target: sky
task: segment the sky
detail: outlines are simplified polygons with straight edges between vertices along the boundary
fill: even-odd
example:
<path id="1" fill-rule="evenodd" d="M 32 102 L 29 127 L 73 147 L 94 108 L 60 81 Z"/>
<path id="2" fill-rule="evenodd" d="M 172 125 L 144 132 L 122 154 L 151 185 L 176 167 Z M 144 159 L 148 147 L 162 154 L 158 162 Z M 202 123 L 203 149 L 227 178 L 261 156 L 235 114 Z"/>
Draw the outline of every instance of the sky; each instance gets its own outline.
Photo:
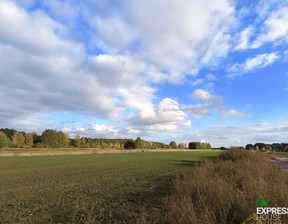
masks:
<path id="1" fill-rule="evenodd" d="M 261 0 L 257 1 L 239 0 L 99 0 L 0 0 L 0 127 L 29 132 L 34 131 L 40 134 L 46 129 L 61 130 L 72 137 L 78 134 L 85 137 L 126 138 L 135 138 L 139 136 L 143 139 L 167 143 L 173 140 L 177 143 L 195 141 L 208 142 L 214 147 L 244 146 L 249 143 L 263 142 L 268 143 L 288 141 L 288 0 Z"/>

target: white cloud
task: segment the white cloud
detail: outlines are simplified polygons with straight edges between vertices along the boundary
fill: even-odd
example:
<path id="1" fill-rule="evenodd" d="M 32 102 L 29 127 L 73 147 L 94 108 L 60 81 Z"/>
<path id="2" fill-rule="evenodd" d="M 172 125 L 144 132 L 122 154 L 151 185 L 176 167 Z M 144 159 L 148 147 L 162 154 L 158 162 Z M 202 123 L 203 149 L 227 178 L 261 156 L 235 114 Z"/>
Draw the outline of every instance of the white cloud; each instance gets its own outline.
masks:
<path id="1" fill-rule="evenodd" d="M 180 126 L 190 126 L 192 121 L 187 120 L 188 116 L 179 108 L 179 103 L 175 100 L 169 98 L 165 98 L 152 108 L 148 109 L 151 111 L 143 111 L 138 114 L 140 115 L 133 116 L 128 119 L 128 126 L 138 130 L 147 131 L 159 131 L 176 132 L 181 131 Z"/>
<path id="2" fill-rule="evenodd" d="M 214 75 L 210 73 L 211 74 L 207 74 L 206 77 L 208 80 L 213 81 L 217 81 L 217 77 Z"/>
<path id="3" fill-rule="evenodd" d="M 244 113 L 242 112 L 231 109 L 230 110 L 228 109 L 223 109 L 217 108 L 219 109 L 215 109 L 220 113 L 220 116 L 225 118 L 233 116 L 234 117 L 243 117 L 244 115 Z"/>
<path id="4" fill-rule="evenodd" d="M 286 4 L 286 7 L 281 7 L 277 10 L 276 11 L 272 11 L 267 19 L 264 23 L 263 29 L 262 30 L 262 34 L 256 39 L 252 45 L 252 48 L 258 48 L 264 44 L 270 42 L 276 45 L 282 41 L 288 42 L 288 16 L 287 12 L 288 8 Z"/>
<path id="5" fill-rule="evenodd" d="M 101 44 L 99 46 L 106 50 L 110 53 L 116 53 L 121 50 L 125 49 L 132 43 L 137 40 L 137 35 L 132 27 L 128 24 L 118 15 L 113 15 L 109 17 L 98 17 L 94 19 L 93 19 L 92 23 L 94 22 L 95 27 L 97 27 L 97 38 L 94 39 Z"/>
<path id="6" fill-rule="evenodd" d="M 196 0 L 159 0 L 155 2 L 151 0 L 129 1 L 126 0 L 115 3 L 117 5 L 111 10 L 106 10 L 108 14 L 92 11 L 97 7 L 108 8 L 107 3 L 111 8 L 110 1 L 81 4 L 81 10 L 85 11 L 91 26 L 95 27 L 97 34 L 94 39 L 94 44 L 99 45 L 109 52 L 116 53 L 120 51 L 128 52 L 135 52 L 135 56 L 155 68 L 160 72 L 165 70 L 168 74 L 168 79 L 174 83 L 179 83 L 184 77 L 183 72 L 189 73 L 193 67 L 194 72 L 204 65 L 215 63 L 220 58 L 226 56 L 230 47 L 230 37 L 227 31 L 233 24 L 233 16 L 234 9 L 230 2 L 225 0 L 219 0 L 215 1 L 207 0 L 200 2 Z"/>
<path id="7" fill-rule="evenodd" d="M 288 122 L 284 122 L 272 123 L 265 122 L 261 123 L 242 125 L 232 126 L 234 125 L 227 126 L 223 125 L 210 127 L 207 131 L 200 133 L 204 136 L 215 146 L 219 146 L 223 145 L 225 146 L 240 145 L 236 143 L 240 139 L 242 140 L 241 145 L 245 147 L 246 144 L 250 143 L 254 144 L 258 142 L 262 142 L 266 143 L 285 142 L 288 137 Z M 222 138 L 225 137 L 225 139 Z"/>
<path id="8" fill-rule="evenodd" d="M 202 79 L 197 79 L 190 85 L 195 86 L 201 84 L 206 80 Z"/>
<path id="9" fill-rule="evenodd" d="M 203 117 L 204 116 L 208 116 L 212 114 L 209 111 L 209 109 L 213 108 L 215 106 L 211 103 L 206 103 L 204 104 L 198 104 L 194 105 L 186 106 L 182 108 L 185 111 L 187 111 L 193 115 L 194 117 L 199 118 Z"/>
<path id="10" fill-rule="evenodd" d="M 253 26 L 249 26 L 241 32 L 239 36 L 239 41 L 235 48 L 233 49 L 236 50 L 244 50 L 250 47 L 249 40 L 252 35 L 254 30 L 253 31 Z"/>
<path id="11" fill-rule="evenodd" d="M 89 126 L 82 126 L 70 127 L 66 127 L 62 128 L 62 131 L 65 133 L 69 134 L 70 137 L 74 137 L 75 135 L 79 135 L 82 137 L 95 137 L 95 136 L 104 138 L 109 136 L 110 138 L 114 137 L 118 137 L 118 132 L 116 131 L 111 127 L 101 124 L 92 124 Z"/>
<path id="12" fill-rule="evenodd" d="M 255 56 L 257 57 L 247 59 L 244 65 L 244 71 L 250 71 L 256 69 L 263 68 L 273 63 L 279 59 L 280 57 L 277 53 L 273 52 L 274 53 L 267 54 L 267 53 L 259 55 Z"/>
<path id="13" fill-rule="evenodd" d="M 26 50 L 28 54 L 32 52 L 38 54 L 45 54 L 45 55 L 54 53 L 61 54 L 68 54 L 76 57 L 83 56 L 83 45 L 79 43 L 73 42 L 66 39 L 65 40 L 55 33 L 62 34 L 66 33 L 66 28 L 61 24 L 53 20 L 41 11 L 36 11 L 32 13 L 28 14 L 23 8 L 19 7 L 11 2 L 5 0 L 0 3 L 0 31 L 1 41 L 7 44 L 13 45 L 14 47 Z"/>
<path id="14" fill-rule="evenodd" d="M 197 89 L 189 96 L 192 98 L 197 98 L 201 99 L 205 101 L 216 101 L 221 100 L 221 97 L 214 95 L 213 95 L 206 91 L 202 89 Z"/>
<path id="15" fill-rule="evenodd" d="M 229 117 L 233 116 L 236 117 L 240 117 L 244 116 L 244 113 L 242 112 L 231 109 L 232 110 L 224 109 L 225 105 L 223 101 L 222 97 L 215 95 L 209 93 L 209 92 L 202 89 L 196 89 L 190 96 L 191 98 L 200 99 L 207 102 L 208 100 L 208 103 L 199 104 L 186 106 L 182 107 L 183 110 L 186 111 L 190 112 L 194 117 L 199 118 L 204 117 L 202 116 L 207 116 L 211 115 L 210 110 L 214 109 L 215 110 L 219 112 L 221 117 Z"/>
<path id="16" fill-rule="evenodd" d="M 243 64 L 235 64 L 231 66 L 228 70 L 230 73 L 230 74 L 226 76 L 229 78 L 233 78 L 239 76 L 248 72 L 251 72 L 257 69 L 264 68 L 271 64 L 281 59 L 278 53 L 274 52 L 273 52 L 269 54 L 268 53 L 260 54 L 252 58 L 248 58 Z"/>

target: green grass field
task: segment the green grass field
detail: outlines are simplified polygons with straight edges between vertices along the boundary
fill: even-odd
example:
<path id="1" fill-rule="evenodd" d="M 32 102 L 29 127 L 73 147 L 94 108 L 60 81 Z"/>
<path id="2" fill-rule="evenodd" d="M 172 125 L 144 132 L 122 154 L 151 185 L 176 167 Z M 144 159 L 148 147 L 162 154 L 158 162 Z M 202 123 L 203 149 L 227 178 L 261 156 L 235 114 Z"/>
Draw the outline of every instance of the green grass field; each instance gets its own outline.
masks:
<path id="1" fill-rule="evenodd" d="M 98 223 L 136 223 L 135 220 L 140 220 L 145 211 L 149 213 L 151 221 L 159 219 L 165 212 L 165 206 L 170 193 L 172 180 L 176 175 L 193 170 L 196 162 L 206 159 L 214 160 L 220 151 L 185 151 L 183 152 L 153 152 L 108 154 L 74 155 L 16 157 L 0 157 L 0 223 Z"/>

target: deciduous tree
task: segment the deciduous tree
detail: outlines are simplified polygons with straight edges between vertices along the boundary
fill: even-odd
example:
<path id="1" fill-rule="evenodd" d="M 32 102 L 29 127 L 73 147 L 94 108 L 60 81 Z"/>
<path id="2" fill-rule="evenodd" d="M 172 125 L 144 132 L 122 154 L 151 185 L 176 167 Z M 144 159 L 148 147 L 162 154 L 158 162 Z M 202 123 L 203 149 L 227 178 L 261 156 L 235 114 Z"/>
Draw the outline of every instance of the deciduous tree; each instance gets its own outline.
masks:
<path id="1" fill-rule="evenodd" d="M 4 132 L 0 131 L 0 148 L 7 147 L 9 147 L 9 139 Z"/>
<path id="2" fill-rule="evenodd" d="M 25 143 L 25 138 L 23 134 L 19 132 L 16 132 L 12 137 L 12 141 L 13 147 L 21 148 L 24 147 Z"/>
<path id="3" fill-rule="evenodd" d="M 177 147 L 177 145 L 175 141 L 171 141 L 169 145 L 170 147 L 171 148 L 176 149 Z"/>

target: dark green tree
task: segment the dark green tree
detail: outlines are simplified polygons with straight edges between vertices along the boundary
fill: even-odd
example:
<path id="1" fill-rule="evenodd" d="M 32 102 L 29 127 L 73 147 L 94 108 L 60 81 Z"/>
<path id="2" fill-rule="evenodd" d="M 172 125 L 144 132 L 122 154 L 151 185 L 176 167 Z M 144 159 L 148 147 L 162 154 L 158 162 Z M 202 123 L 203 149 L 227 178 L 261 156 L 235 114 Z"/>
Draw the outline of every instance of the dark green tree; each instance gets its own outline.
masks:
<path id="1" fill-rule="evenodd" d="M 191 149 L 197 149 L 197 143 L 195 142 L 191 142 L 188 144 L 188 148 Z"/>
<path id="2" fill-rule="evenodd" d="M 255 147 L 251 144 L 247 144 L 245 147 L 246 150 L 251 150 Z"/>
<path id="3" fill-rule="evenodd" d="M 260 150 L 264 148 L 266 148 L 266 144 L 264 143 L 256 143 L 254 146 L 256 149 L 257 145 Z"/>
<path id="4" fill-rule="evenodd" d="M 42 143 L 44 147 L 51 148 L 56 148 L 67 147 L 68 144 L 66 136 L 62 131 L 57 132 L 56 130 L 47 129 L 42 133 L 41 138 L 41 143 Z"/>
<path id="5" fill-rule="evenodd" d="M 175 141 L 171 141 L 169 144 L 170 148 L 175 149 L 177 149 L 177 145 Z"/>
<path id="6" fill-rule="evenodd" d="M 135 149 L 136 148 L 136 144 L 134 140 L 132 139 L 127 140 L 124 144 L 124 148 L 127 149 Z"/>

